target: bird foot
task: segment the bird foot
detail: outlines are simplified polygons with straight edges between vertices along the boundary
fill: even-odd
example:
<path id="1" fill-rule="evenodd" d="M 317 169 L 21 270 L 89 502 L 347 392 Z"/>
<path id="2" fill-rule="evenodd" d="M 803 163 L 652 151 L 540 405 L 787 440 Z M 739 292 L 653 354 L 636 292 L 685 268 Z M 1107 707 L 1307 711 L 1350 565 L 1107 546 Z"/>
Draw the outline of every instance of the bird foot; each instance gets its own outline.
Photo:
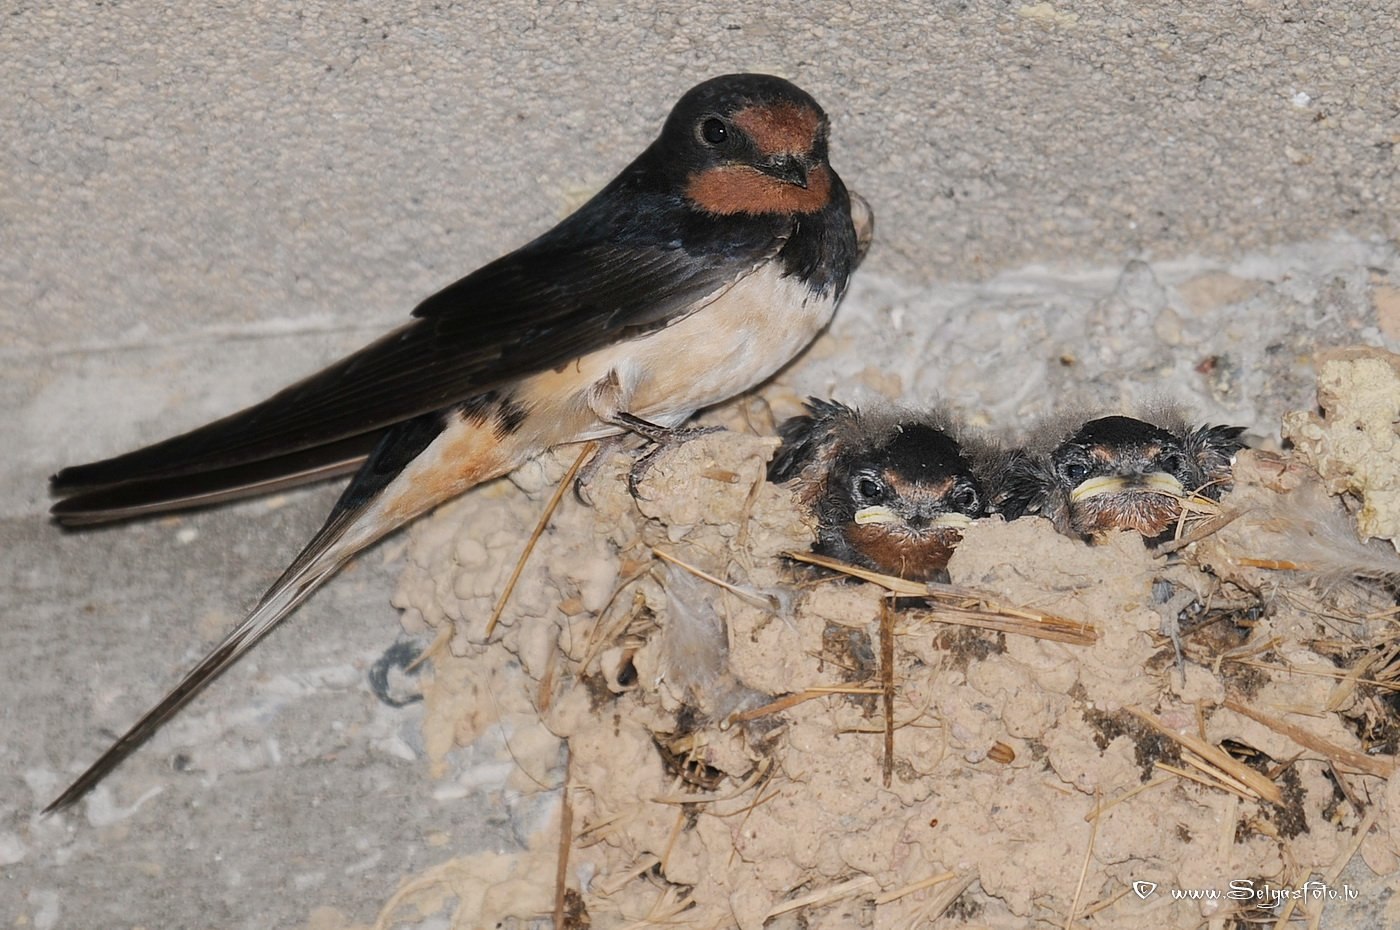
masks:
<path id="1" fill-rule="evenodd" d="M 587 490 L 603 463 L 609 460 L 613 454 L 623 449 L 631 438 L 628 433 L 597 440 L 599 446 L 596 452 L 580 470 L 574 480 L 572 490 L 576 500 L 588 507 L 593 508 L 593 501 Z"/>
<path id="2" fill-rule="evenodd" d="M 616 423 L 647 440 L 651 445 L 636 458 L 628 474 L 628 490 L 634 499 L 645 499 L 639 489 L 640 483 L 662 455 L 697 437 L 722 431 L 719 426 L 667 428 L 627 413 L 619 413 Z"/>

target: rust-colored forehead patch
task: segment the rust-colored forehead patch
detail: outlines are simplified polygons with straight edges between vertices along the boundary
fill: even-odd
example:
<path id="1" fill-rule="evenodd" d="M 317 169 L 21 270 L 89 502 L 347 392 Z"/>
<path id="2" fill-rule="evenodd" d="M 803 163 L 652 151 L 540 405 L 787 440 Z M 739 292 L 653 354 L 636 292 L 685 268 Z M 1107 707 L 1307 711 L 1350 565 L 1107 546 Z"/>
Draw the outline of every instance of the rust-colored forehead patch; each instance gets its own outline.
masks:
<path id="1" fill-rule="evenodd" d="M 763 154 L 769 155 L 785 153 L 798 154 L 810 152 L 814 148 L 822 122 L 821 115 L 809 107 L 785 102 L 775 104 L 750 106 L 738 112 L 734 117 L 734 123 L 751 138 Z"/>

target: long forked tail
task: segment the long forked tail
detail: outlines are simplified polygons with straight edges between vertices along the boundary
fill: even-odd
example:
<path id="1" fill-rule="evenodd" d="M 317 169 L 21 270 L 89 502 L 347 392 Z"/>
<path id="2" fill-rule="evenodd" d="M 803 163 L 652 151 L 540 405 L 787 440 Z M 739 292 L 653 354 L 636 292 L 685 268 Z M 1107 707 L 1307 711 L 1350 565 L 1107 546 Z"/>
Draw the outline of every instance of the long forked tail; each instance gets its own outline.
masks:
<path id="1" fill-rule="evenodd" d="M 381 496 L 405 469 L 443 431 L 447 418 L 439 412 L 404 422 L 387 431 L 335 505 L 327 521 L 238 626 L 72 784 L 44 810 L 45 814 L 67 807 L 84 795 L 205 687 L 275 627 L 357 553 L 438 500 L 427 498 L 417 507 L 390 521 L 379 509 Z"/>
<path id="2" fill-rule="evenodd" d="M 122 762 L 186 704 L 276 626 L 371 540 L 351 540 L 347 534 L 359 513 L 346 511 L 335 514 L 262 597 L 246 618 L 191 670 L 150 710 L 109 748 L 60 795 L 44 809 L 44 815 L 65 808 L 77 801 Z"/>

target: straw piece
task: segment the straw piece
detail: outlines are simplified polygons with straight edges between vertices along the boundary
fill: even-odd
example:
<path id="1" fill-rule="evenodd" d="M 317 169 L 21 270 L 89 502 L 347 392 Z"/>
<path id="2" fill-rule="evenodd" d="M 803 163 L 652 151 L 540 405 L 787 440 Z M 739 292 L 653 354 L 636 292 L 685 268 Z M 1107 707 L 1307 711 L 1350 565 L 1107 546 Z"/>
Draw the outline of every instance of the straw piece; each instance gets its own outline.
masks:
<path id="1" fill-rule="evenodd" d="M 874 898 L 874 904 L 878 906 L 886 904 L 917 891 L 958 878 L 957 872 L 946 871 L 879 895 Z"/>
<path id="2" fill-rule="evenodd" d="M 561 479 L 545 508 L 522 552 L 503 591 L 494 608 L 485 630 L 485 638 L 490 638 L 515 588 L 523 569 L 540 537 L 546 529 L 566 490 L 572 482 L 585 462 L 599 449 L 598 441 L 590 441 L 584 445 L 576 459 Z"/>
<path id="3" fill-rule="evenodd" d="M 1162 735 L 1169 738 L 1195 753 L 1211 765 L 1234 778 L 1260 797 L 1275 804 L 1280 804 L 1282 799 L 1280 787 L 1257 771 L 1235 760 L 1222 750 L 1193 735 L 1180 733 L 1162 723 L 1154 717 L 1141 709 L 1128 707 L 1128 711 Z"/>
<path id="4" fill-rule="evenodd" d="M 1080 901 L 1090 864 L 1100 822 L 1099 818 L 1093 818 L 1091 825 L 1091 833 L 1085 851 L 1081 867 L 1081 872 L 1076 887 L 1075 892 L 1065 924 L 1065 930 L 1071 930 L 1075 923 Z"/>
<path id="5" fill-rule="evenodd" d="M 1335 764 L 1388 780 L 1395 772 L 1395 761 L 1393 757 L 1369 756 L 1340 746 L 1300 727 L 1248 707 L 1234 698 L 1227 698 L 1224 704 L 1226 708 L 1249 718 L 1276 732 L 1289 738 L 1302 747 L 1324 755 Z"/>
<path id="6" fill-rule="evenodd" d="M 566 900 L 568 864 L 572 843 L 573 810 L 570 798 L 569 780 L 571 772 L 571 755 L 566 759 L 564 783 L 561 794 L 560 833 L 555 880 L 554 927 L 563 929 Z M 564 747 L 567 754 L 567 740 Z"/>
<path id="7" fill-rule="evenodd" d="M 887 600 L 882 600 L 879 631 L 881 655 L 880 668 L 884 717 L 884 739 L 882 769 L 883 786 L 887 788 L 891 787 L 894 757 L 894 635 L 891 614 Z"/>
<path id="8" fill-rule="evenodd" d="M 953 586 L 918 582 L 876 572 L 811 553 L 788 551 L 784 555 L 795 560 L 824 567 L 880 586 L 896 596 L 928 599 L 938 603 L 916 615 L 941 622 L 1079 645 L 1090 645 L 1097 641 L 1097 630 L 1090 624 L 1027 608 L 1003 605 L 976 591 Z"/>
<path id="9" fill-rule="evenodd" d="M 867 874 L 841 883 L 823 888 L 802 896 L 774 905 L 764 919 L 769 920 L 779 915 L 803 908 L 820 906 L 855 895 L 877 884 L 875 879 Z"/>

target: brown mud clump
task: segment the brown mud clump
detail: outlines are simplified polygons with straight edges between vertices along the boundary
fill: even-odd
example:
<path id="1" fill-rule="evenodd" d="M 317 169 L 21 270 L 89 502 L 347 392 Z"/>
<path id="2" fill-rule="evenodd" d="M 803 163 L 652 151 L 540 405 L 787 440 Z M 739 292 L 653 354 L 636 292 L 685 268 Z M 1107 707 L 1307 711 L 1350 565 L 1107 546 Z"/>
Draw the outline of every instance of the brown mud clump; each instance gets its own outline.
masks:
<path id="1" fill-rule="evenodd" d="M 607 458 L 585 488 L 591 507 L 567 494 L 537 542 L 493 631 L 486 625 L 545 503 L 580 450 L 563 449 L 414 526 L 397 602 L 411 631 L 437 636 L 426 699 L 425 746 L 438 767 L 489 732 L 505 734 L 506 797 L 553 792 L 561 801 L 537 824 L 525 853 L 451 859 L 406 884 L 382 918 L 446 910 L 462 928 L 559 915 L 565 926 L 694 928 L 975 926 L 1180 926 L 1307 917 L 1328 901 L 1225 898 L 1231 881 L 1284 890 L 1335 877 L 1355 855 L 1380 874 L 1400 868 L 1400 797 L 1393 779 L 1400 658 L 1393 547 L 1357 539 L 1354 513 L 1368 535 L 1395 539 L 1395 409 L 1352 426 L 1349 399 L 1396 363 L 1377 354 L 1340 356 L 1322 365 L 1324 412 L 1287 418 L 1297 454 L 1240 453 L 1233 490 L 1215 507 L 1188 508 L 1173 541 L 1151 550 L 1137 533 L 1111 532 L 1093 545 L 1057 533 L 1046 519 L 979 519 L 963 530 L 944 585 L 922 586 L 865 572 L 862 580 L 796 563 L 815 539 L 788 491 L 764 480 L 777 440 L 728 431 L 702 436 L 658 457 L 633 500 L 626 488 L 627 456 Z M 1217 898 L 1179 899 L 1166 889 L 1217 889 Z"/>

